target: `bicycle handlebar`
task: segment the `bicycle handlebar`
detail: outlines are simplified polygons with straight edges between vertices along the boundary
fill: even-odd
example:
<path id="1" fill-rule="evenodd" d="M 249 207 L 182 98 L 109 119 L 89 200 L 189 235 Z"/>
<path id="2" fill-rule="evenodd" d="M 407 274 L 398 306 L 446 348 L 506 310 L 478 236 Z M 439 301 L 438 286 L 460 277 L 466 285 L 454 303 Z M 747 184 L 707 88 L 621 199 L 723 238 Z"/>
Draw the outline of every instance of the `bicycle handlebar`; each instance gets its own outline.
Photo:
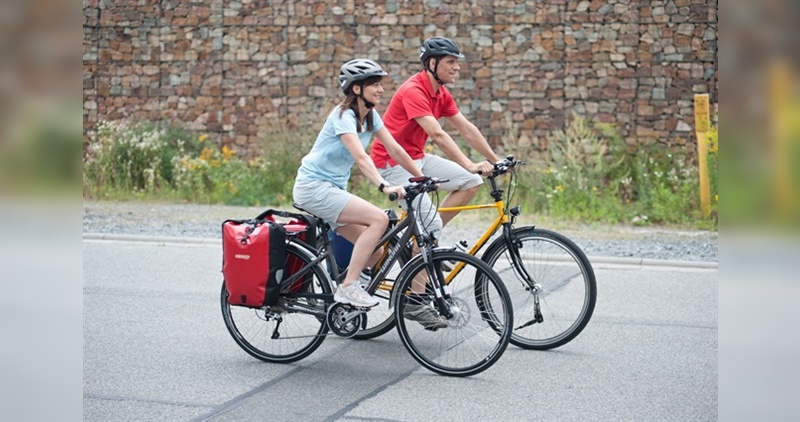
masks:
<path id="1" fill-rule="evenodd" d="M 447 179 L 435 179 L 429 176 L 409 177 L 409 183 L 404 186 L 407 199 L 412 199 L 420 194 L 434 191 L 438 188 L 437 184 L 450 181 Z M 525 165 L 523 161 L 514 159 L 514 156 L 509 155 L 501 161 L 493 164 L 493 169 L 492 174 L 486 177 L 493 178 L 506 173 L 519 165 Z M 391 192 L 388 196 L 390 201 L 395 201 L 399 195 Z M 482 171 L 477 173 L 482 175 Z"/>
<path id="2" fill-rule="evenodd" d="M 435 179 L 429 176 L 409 177 L 409 183 L 404 186 L 407 199 L 412 199 L 420 194 L 434 191 L 438 188 L 437 184 L 450 181 L 447 179 Z M 493 164 L 494 167 L 491 175 L 486 177 L 493 178 L 506 173 L 519 165 L 525 165 L 523 161 L 514 159 L 514 156 L 509 155 L 501 161 Z M 399 195 L 391 192 L 388 196 L 390 201 L 395 201 Z M 483 174 L 479 170 L 478 174 Z"/>
<path id="3" fill-rule="evenodd" d="M 428 176 L 409 177 L 409 183 L 405 184 L 403 187 L 405 191 L 405 197 L 410 200 L 414 198 L 420 194 L 435 191 L 438 189 L 438 184 L 450 181 L 447 179 L 438 179 Z M 387 195 L 390 201 L 395 201 L 399 196 L 393 192 Z"/>
<path id="4" fill-rule="evenodd" d="M 525 164 L 524 162 L 519 160 L 515 160 L 513 156 L 508 156 L 503 160 L 494 164 L 494 168 L 491 175 L 486 177 L 495 177 L 506 173 L 517 166 Z"/>

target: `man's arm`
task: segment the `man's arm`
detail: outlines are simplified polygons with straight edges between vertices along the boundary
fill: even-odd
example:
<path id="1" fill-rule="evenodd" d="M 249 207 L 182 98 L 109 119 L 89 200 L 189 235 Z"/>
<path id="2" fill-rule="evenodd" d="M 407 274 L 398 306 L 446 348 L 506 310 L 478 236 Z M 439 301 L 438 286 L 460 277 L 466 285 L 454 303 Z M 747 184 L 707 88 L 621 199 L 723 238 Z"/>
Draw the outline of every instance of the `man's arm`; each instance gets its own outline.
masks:
<path id="1" fill-rule="evenodd" d="M 475 125 L 468 120 L 460 112 L 457 114 L 447 118 L 448 120 L 456 129 L 472 148 L 473 148 L 483 155 L 488 160 L 493 163 L 496 163 L 502 160 L 493 151 L 484 137 Z"/>
<path id="2" fill-rule="evenodd" d="M 494 167 L 489 163 L 484 161 L 477 163 L 472 162 L 459 148 L 455 142 L 446 131 L 444 131 L 438 121 L 432 116 L 429 115 L 415 118 L 415 121 L 420 125 L 430 138 L 448 157 L 471 173 L 483 172 L 485 174 L 490 174 Z M 484 139 L 483 141 L 488 149 L 488 144 Z"/>

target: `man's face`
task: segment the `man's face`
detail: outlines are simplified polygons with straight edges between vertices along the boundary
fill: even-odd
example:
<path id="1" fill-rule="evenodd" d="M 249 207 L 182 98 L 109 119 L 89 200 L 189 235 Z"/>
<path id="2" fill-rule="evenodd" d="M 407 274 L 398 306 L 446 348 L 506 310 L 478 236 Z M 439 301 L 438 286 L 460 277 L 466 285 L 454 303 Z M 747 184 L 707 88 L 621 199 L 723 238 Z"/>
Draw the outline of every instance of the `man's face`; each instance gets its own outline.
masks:
<path id="1" fill-rule="evenodd" d="M 455 57 L 451 56 L 445 56 L 440 58 L 438 67 L 437 72 L 438 77 L 445 83 L 453 83 L 457 78 L 458 74 L 460 70 L 459 59 Z M 431 63 L 431 64 L 435 66 L 435 63 Z"/>

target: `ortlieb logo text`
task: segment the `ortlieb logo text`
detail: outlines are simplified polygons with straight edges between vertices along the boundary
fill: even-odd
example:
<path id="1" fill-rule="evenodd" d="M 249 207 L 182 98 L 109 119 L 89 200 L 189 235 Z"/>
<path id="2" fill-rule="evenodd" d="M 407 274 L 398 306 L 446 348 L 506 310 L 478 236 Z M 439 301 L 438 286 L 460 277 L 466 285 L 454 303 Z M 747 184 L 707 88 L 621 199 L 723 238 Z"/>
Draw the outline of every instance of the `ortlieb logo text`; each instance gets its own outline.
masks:
<path id="1" fill-rule="evenodd" d="M 235 258 L 237 259 L 248 260 L 250 259 L 250 255 L 244 254 L 235 254 Z"/>

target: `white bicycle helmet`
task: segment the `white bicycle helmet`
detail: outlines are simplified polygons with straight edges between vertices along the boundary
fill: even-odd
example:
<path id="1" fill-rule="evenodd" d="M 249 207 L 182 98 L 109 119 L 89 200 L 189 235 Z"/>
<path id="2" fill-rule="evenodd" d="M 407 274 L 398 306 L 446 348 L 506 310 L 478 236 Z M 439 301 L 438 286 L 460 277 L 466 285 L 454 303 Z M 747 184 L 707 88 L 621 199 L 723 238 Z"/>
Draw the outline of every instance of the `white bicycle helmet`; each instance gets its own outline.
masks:
<path id="1" fill-rule="evenodd" d="M 353 84 L 353 83 L 377 76 L 385 76 L 389 75 L 374 61 L 369 59 L 355 59 L 347 62 L 341 67 L 339 75 L 339 82 L 343 92 L 348 95 Z"/>

